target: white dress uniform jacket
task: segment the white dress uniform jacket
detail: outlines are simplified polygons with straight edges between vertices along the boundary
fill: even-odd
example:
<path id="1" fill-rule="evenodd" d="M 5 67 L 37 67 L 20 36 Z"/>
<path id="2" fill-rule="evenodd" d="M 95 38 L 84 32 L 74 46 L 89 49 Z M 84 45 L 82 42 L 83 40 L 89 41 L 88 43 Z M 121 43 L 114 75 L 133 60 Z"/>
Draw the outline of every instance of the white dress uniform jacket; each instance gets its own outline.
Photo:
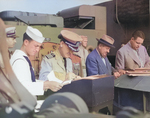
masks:
<path id="1" fill-rule="evenodd" d="M 41 81 L 32 82 L 30 68 L 29 64 L 23 56 L 27 56 L 24 52 L 20 50 L 16 50 L 12 56 L 10 60 L 11 65 L 13 70 L 15 74 L 19 80 L 26 88 L 31 94 L 36 95 L 42 95 L 44 94 L 43 85 L 44 83 Z"/>

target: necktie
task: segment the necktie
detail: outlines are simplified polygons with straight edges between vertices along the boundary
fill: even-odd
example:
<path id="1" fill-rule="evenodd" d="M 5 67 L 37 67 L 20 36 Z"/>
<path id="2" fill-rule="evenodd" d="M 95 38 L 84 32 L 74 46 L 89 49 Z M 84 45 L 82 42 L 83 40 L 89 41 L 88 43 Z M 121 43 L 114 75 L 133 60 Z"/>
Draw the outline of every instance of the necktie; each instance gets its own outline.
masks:
<path id="1" fill-rule="evenodd" d="M 66 70 L 66 58 L 62 58 L 64 59 L 64 66 Z"/>
<path id="2" fill-rule="evenodd" d="M 32 82 L 35 82 L 35 78 L 34 71 L 33 71 L 31 63 L 27 56 L 24 56 L 24 57 L 27 61 L 29 63 L 31 75 Z"/>

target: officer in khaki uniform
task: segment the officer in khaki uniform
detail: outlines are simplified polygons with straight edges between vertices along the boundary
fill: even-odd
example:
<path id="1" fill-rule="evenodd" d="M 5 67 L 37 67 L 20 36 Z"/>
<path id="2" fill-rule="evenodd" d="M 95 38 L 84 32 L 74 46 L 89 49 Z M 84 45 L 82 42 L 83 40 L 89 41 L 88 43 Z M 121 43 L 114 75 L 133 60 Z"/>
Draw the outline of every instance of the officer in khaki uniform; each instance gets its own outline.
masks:
<path id="1" fill-rule="evenodd" d="M 39 77 L 40 80 L 44 80 L 45 81 L 50 79 L 52 77 L 48 75 L 50 74 L 51 76 L 51 71 L 53 71 L 56 78 L 57 78 L 62 81 L 66 80 L 67 79 L 74 79 L 72 78 L 66 78 L 66 75 L 69 74 L 73 75 L 71 76 L 67 76 L 68 77 L 74 77 L 75 74 L 72 73 L 72 62 L 70 58 L 72 51 L 76 52 L 79 51 L 78 47 L 80 43 L 81 39 L 82 40 L 80 36 L 77 34 L 73 32 L 66 30 L 62 30 L 59 36 L 57 36 L 61 39 L 59 48 L 53 52 L 52 52 L 44 57 L 41 63 L 41 68 L 40 72 Z"/>
<path id="2" fill-rule="evenodd" d="M 80 46 L 79 47 L 79 51 L 78 52 L 74 52 L 75 54 L 81 57 L 81 64 L 82 68 L 81 66 L 82 72 L 82 76 L 85 77 L 87 76 L 86 69 L 86 64 L 85 66 L 87 55 L 88 57 L 88 51 L 86 49 L 88 40 L 87 36 L 85 36 L 81 35 L 82 41 Z"/>

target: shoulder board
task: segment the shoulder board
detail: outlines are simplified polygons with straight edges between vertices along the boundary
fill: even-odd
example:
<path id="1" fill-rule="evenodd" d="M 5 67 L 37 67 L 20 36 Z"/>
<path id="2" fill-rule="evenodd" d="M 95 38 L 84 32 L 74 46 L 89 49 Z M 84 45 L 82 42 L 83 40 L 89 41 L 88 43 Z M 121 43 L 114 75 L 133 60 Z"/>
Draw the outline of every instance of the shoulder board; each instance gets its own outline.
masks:
<path id="1" fill-rule="evenodd" d="M 72 55 L 79 57 L 80 59 L 81 57 L 79 55 L 75 54 Z"/>
<path id="2" fill-rule="evenodd" d="M 51 53 L 45 56 L 47 59 L 51 59 L 51 58 L 55 57 L 55 54 L 53 53 Z"/>

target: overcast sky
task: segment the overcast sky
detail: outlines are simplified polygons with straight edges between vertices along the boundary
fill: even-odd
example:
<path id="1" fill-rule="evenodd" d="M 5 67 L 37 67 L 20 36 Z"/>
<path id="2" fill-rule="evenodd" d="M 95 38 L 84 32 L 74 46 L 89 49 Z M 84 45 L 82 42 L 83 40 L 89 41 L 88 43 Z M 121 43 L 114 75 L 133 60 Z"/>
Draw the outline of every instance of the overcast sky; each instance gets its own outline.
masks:
<path id="1" fill-rule="evenodd" d="M 11 10 L 18 11 L 31 12 L 42 13 L 51 14 L 55 14 L 64 9 L 65 9 L 81 5 L 85 4 L 88 5 L 92 5 L 100 3 L 106 1 L 111 1 L 109 0 L 0 0 L 0 12 L 2 11 Z"/>

